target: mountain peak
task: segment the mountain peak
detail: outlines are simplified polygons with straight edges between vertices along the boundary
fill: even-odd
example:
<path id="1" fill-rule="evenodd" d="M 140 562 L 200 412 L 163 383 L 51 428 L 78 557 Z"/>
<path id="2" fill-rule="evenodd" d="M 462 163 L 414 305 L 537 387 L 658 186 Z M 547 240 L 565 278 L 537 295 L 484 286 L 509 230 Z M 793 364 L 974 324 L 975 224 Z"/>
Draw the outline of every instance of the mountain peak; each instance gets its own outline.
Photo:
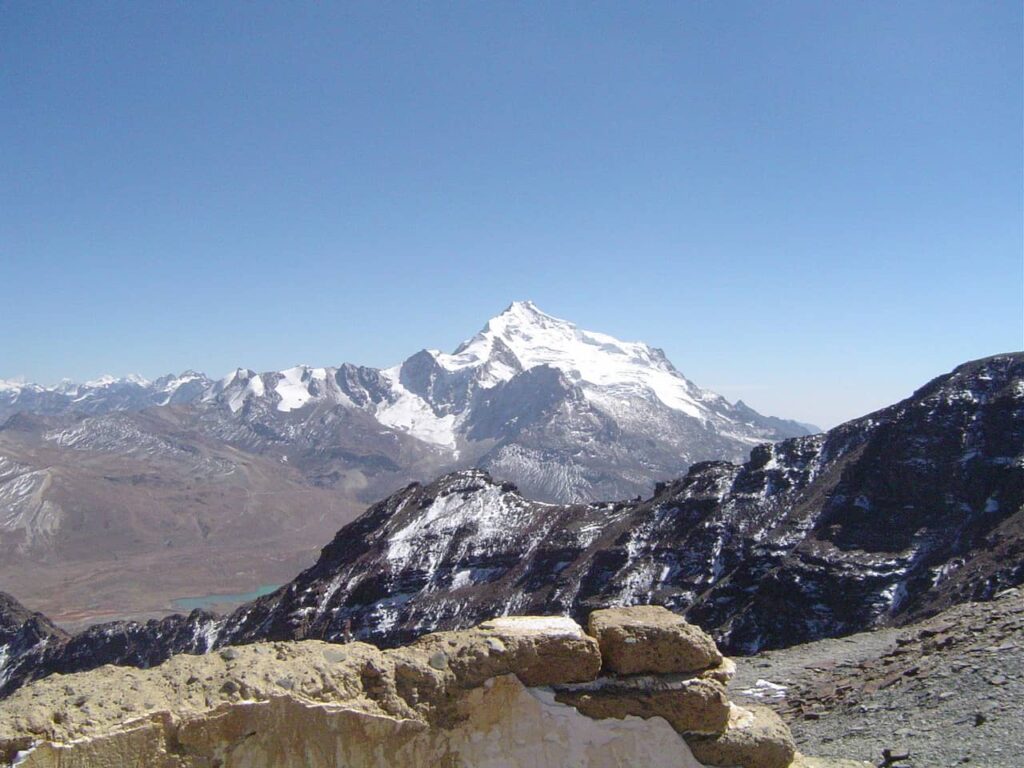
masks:
<path id="1" fill-rule="evenodd" d="M 109 374 L 103 375 L 96 379 L 86 381 L 83 386 L 87 388 L 103 388 L 116 385 L 131 384 L 142 387 L 148 387 L 151 383 L 149 380 L 137 374 L 131 373 L 123 377 L 119 377 Z"/>
<path id="2" fill-rule="evenodd" d="M 550 327 L 561 327 L 569 329 L 575 329 L 574 323 L 553 316 L 543 311 L 530 300 L 513 302 L 498 315 L 490 319 L 481 333 L 485 334 L 489 332 L 500 334 L 507 333 L 509 329 L 529 326 Z"/>
<path id="3" fill-rule="evenodd" d="M 544 312 L 532 301 L 527 299 L 514 301 L 502 312 L 500 316 L 540 317 L 556 319 Z"/>
<path id="4" fill-rule="evenodd" d="M 660 351 L 640 342 L 625 342 L 611 336 L 581 329 L 571 322 L 546 314 L 530 300 L 512 302 L 502 313 L 491 319 L 481 331 L 458 347 L 452 355 L 435 354 L 438 364 L 449 372 L 476 369 L 486 373 L 486 385 L 492 385 L 521 371 L 544 365 L 560 370 L 570 381 L 589 387 L 594 397 L 619 401 L 627 391 L 648 399 L 656 399 L 673 409 L 701 419 L 708 418 L 707 404 L 718 396 L 702 392 L 680 374 Z"/>

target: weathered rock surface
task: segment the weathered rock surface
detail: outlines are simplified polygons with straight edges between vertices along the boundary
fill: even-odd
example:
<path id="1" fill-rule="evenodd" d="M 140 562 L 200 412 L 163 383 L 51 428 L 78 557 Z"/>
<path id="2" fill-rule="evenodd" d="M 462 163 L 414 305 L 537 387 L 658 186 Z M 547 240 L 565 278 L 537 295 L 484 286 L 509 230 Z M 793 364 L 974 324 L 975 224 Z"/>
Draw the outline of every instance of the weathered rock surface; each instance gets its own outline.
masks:
<path id="1" fill-rule="evenodd" d="M 779 713 L 791 729 L 799 749 L 815 755 L 882 762 L 883 750 L 911 756 L 898 764 L 912 766 L 983 766 L 987 768 L 1020 768 L 1024 747 L 1024 593 L 1010 588 L 989 601 L 963 604 L 906 627 L 889 628 L 764 653 L 738 660 L 738 672 L 729 689 L 730 697 L 743 707 L 749 702 L 765 703 Z"/>
<path id="2" fill-rule="evenodd" d="M 88 768 L 135 765 L 156 768 L 319 768 L 395 768 L 431 765 L 508 768 L 512 766 L 614 768 L 641 765 L 657 768 L 697 768 L 701 766 L 682 745 L 678 735 L 663 721 L 632 720 L 608 725 L 591 720 L 569 707 L 552 704 L 511 676 L 498 678 L 468 693 L 458 704 L 462 719 L 450 729 L 431 728 L 416 720 L 404 720 L 338 707 L 305 703 L 291 697 L 224 705 L 203 715 L 175 719 L 158 716 L 125 724 L 120 730 L 72 744 L 43 743 L 23 756 L 19 768 Z"/>
<path id="3" fill-rule="evenodd" d="M 607 670 L 620 674 L 652 673 L 657 674 L 684 673 L 701 670 L 718 665 L 723 660 L 712 638 L 700 628 L 690 624 L 680 616 L 660 606 L 635 606 L 592 611 L 588 622 L 588 633 L 598 640 Z"/>
<path id="4" fill-rule="evenodd" d="M 690 736 L 687 741 L 694 755 L 705 765 L 718 766 L 740 766 L 744 768 L 785 768 L 792 763 L 796 753 L 795 744 L 789 731 L 779 716 L 770 709 L 755 705 L 745 709 L 732 704 L 727 727 L 723 734 L 712 736 Z"/>
<path id="5" fill-rule="evenodd" d="M 811 757 L 798 753 L 791 764 L 790 768 L 877 768 L 874 764 L 870 762 L 840 758 L 827 758 Z"/>
<path id="6" fill-rule="evenodd" d="M 645 676 L 637 678 L 626 678 L 618 680 L 603 680 L 597 685 L 557 689 L 556 701 L 574 705 L 582 713 L 595 719 L 614 718 L 622 719 L 628 716 L 662 717 L 679 733 L 722 733 L 728 726 L 730 711 L 724 686 L 717 681 L 701 678 L 666 680 Z"/>
<path id="7" fill-rule="evenodd" d="M 21 689 L 0 705 L 0 761 L 26 768 L 89 768 L 132 765 L 165 768 L 393 768 L 429 765 L 487 768 L 619 768 L 641 765 L 657 768 L 698 768 L 702 765 L 737 765 L 746 768 L 782 768 L 794 758 L 791 737 L 779 720 L 729 707 L 722 684 L 707 671 L 689 676 L 619 676 L 596 679 L 603 665 L 598 643 L 570 619 L 559 617 L 499 618 L 468 631 L 432 634 L 407 647 L 384 651 L 360 642 L 338 646 L 317 641 L 258 643 L 200 656 L 180 655 L 148 671 L 108 666 L 79 674 L 55 675 Z"/>
<path id="8" fill-rule="evenodd" d="M 602 658 L 597 642 L 585 634 L 576 622 L 566 617 L 504 617 L 485 622 L 474 629 L 466 631 L 433 633 L 422 637 L 406 648 L 395 650 L 394 655 L 399 658 L 412 653 L 413 657 L 426 655 L 431 668 L 451 669 L 463 688 L 475 687 L 487 679 L 505 674 L 514 674 L 528 686 L 551 685 L 591 681 L 596 678 L 601 668 Z"/>

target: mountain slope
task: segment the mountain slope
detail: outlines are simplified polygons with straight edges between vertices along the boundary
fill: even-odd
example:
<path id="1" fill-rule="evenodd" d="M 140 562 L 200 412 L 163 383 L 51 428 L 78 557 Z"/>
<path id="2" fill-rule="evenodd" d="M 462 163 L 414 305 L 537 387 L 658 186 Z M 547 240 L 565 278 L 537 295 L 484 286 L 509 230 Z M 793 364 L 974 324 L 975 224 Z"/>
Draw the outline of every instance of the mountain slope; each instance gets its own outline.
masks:
<path id="1" fill-rule="evenodd" d="M 313 561 L 317 546 L 364 507 L 413 481 L 476 466 L 517 484 L 530 497 L 555 503 L 648 495 L 657 479 L 680 475 L 692 462 L 707 459 L 744 460 L 753 444 L 806 432 L 804 425 L 763 417 L 741 403 L 733 404 L 688 382 L 657 349 L 582 330 L 546 314 L 527 301 L 512 305 L 451 354 L 425 350 L 390 368 L 298 366 L 275 373 L 238 369 L 217 382 L 194 370 L 149 381 L 136 376 L 49 387 L 0 381 L 0 583 L 62 622 L 165 613 L 177 598 L 241 592 L 280 583 Z"/>
<path id="2" fill-rule="evenodd" d="M 44 655 L 7 654 L 7 691 L 28 677 L 90 667 L 98 659 L 146 664 L 172 653 L 261 640 L 312 638 L 340 641 L 349 621 L 359 638 L 390 646 L 427 631 L 468 626 L 493 615 L 566 613 L 580 618 L 598 606 L 657 602 L 683 613 L 713 632 L 730 651 L 748 653 L 910 620 L 965 600 L 987 599 L 1000 590 L 1024 582 L 1024 353 L 975 360 L 929 383 L 902 402 L 822 434 L 759 446 L 746 463 L 707 462 L 693 466 L 684 478 L 659 485 L 654 496 L 643 501 L 558 505 L 526 500 L 511 483 L 495 481 L 483 470 L 461 471 L 425 485 L 414 483 L 379 503 L 337 533 L 315 564 L 284 587 L 221 618 L 199 612 L 150 624 L 118 623 L 97 626 L 71 640 L 52 640 Z"/>
<path id="3" fill-rule="evenodd" d="M 191 415 L 172 407 L 85 417 L 16 415 L 0 428 L 0 584 L 65 624 L 171 609 L 174 599 L 214 592 L 248 592 L 255 585 L 277 585 L 313 561 L 322 541 L 358 514 L 361 505 L 337 492 L 311 485 L 303 474 L 285 463 L 249 453 L 208 437 L 191 425 Z"/>
<path id="4" fill-rule="evenodd" d="M 526 501 L 510 484 L 497 482 L 481 471 L 456 473 L 425 486 L 414 484 L 377 505 L 337 535 L 314 566 L 278 592 L 238 611 L 221 632 L 222 641 L 305 636 L 336 639 L 351 619 L 361 635 L 391 644 L 423 632 L 506 613 L 566 612 L 578 616 L 601 605 L 657 602 L 688 613 L 734 651 L 748 652 L 856 630 L 934 611 L 951 603 L 985 597 L 1024 578 L 1024 355 L 1006 355 L 970 363 L 930 383 L 901 403 L 828 432 L 758 447 L 746 464 L 703 463 L 644 502 L 561 506 Z"/>

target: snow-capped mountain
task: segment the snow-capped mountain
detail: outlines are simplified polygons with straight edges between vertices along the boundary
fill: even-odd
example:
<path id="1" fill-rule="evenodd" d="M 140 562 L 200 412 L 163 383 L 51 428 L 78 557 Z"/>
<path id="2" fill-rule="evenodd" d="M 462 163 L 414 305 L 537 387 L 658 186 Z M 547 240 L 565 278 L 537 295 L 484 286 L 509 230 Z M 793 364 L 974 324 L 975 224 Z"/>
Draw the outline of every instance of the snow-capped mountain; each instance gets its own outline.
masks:
<path id="1" fill-rule="evenodd" d="M 424 441 L 455 449 L 471 435 L 478 393 L 491 391 L 529 371 L 546 366 L 560 372 L 567 387 L 578 388 L 584 399 L 606 413 L 625 419 L 633 418 L 637 399 L 696 419 L 707 426 L 746 445 L 758 444 L 780 427 L 764 423 L 757 413 L 734 406 L 718 395 L 701 389 L 681 375 L 659 350 L 642 343 L 623 342 L 607 335 L 578 329 L 574 324 L 545 314 L 531 302 L 515 302 L 451 354 L 426 349 L 394 367 L 381 371 L 375 381 L 354 383 L 349 376 L 339 376 L 339 369 L 299 366 L 273 375 L 269 391 L 265 379 L 256 384 L 253 372 L 239 370 L 217 385 L 224 393 L 232 410 L 238 410 L 247 399 L 263 397 L 272 389 L 278 411 L 288 412 L 319 401 L 356 406 L 353 396 L 383 424 L 400 429 Z M 789 429 L 804 431 L 801 426 L 791 422 Z"/>
<path id="2" fill-rule="evenodd" d="M 647 492 L 656 478 L 676 476 L 694 461 L 713 459 L 741 460 L 755 444 L 813 432 L 807 425 L 762 416 L 742 403 L 732 404 L 719 395 L 699 388 L 676 370 L 659 349 L 576 328 L 572 323 L 547 315 L 530 302 L 515 302 L 451 354 L 425 349 L 396 366 L 382 370 L 345 364 L 338 367 L 299 366 L 266 374 L 240 368 L 217 382 L 192 371 L 150 382 L 136 377 L 103 379 L 82 385 L 64 384 L 54 388 L 6 383 L 0 385 L 0 420 L 16 412 L 100 414 L 169 405 L 190 406 L 204 430 L 243 449 L 283 456 L 321 482 L 350 475 L 353 467 L 326 457 L 323 448 L 338 443 L 339 430 L 374 427 L 396 446 L 383 452 L 391 469 L 380 483 L 364 476 L 362 481 L 372 493 L 396 487 L 395 477 L 410 469 L 442 470 L 476 465 L 515 482 L 534 497 L 554 501 L 593 500 Z"/>
<path id="3" fill-rule="evenodd" d="M 0 422 L 14 414 L 23 412 L 47 415 L 76 414 L 103 414 L 118 411 L 134 411 L 156 406 L 195 402 L 213 383 L 209 378 L 192 370 L 181 374 L 163 376 L 153 382 L 134 374 L 123 377 L 105 376 L 83 383 L 77 383 L 66 380 L 55 386 L 47 387 L 38 384 L 4 380 L 0 380 Z"/>
<path id="4" fill-rule="evenodd" d="M 481 470 L 462 470 L 427 484 L 414 483 L 373 506 L 337 534 L 314 565 L 281 588 L 222 617 L 200 611 L 143 624 L 128 622 L 98 625 L 70 639 L 8 597 L 0 596 L 0 696 L 31 678 L 114 663 L 150 666 L 177 652 L 202 653 L 219 646 L 263 640 L 317 638 L 338 642 L 350 620 L 358 637 L 389 646 L 429 631 L 470 626 L 495 615 L 564 613 L 580 618 L 599 606 L 652 603 L 666 605 L 708 629 L 732 652 L 749 652 L 911 620 L 967 600 L 985 599 L 1024 581 L 1024 353 L 974 360 L 927 384 L 905 401 L 823 433 L 757 447 L 746 463 L 703 462 L 643 500 L 566 505 L 538 503 Z"/>
<path id="5" fill-rule="evenodd" d="M 649 495 L 656 481 L 680 475 L 693 462 L 711 459 L 744 460 L 754 444 L 808 433 L 804 425 L 763 417 L 739 402 L 734 405 L 688 381 L 654 348 L 583 330 L 544 313 L 527 301 L 509 306 L 451 354 L 424 350 L 384 370 L 348 364 L 257 373 L 243 367 L 216 381 L 194 370 L 149 381 L 135 376 L 47 386 L 6 382 L 0 385 L 0 583 L 60 622 L 79 622 L 98 615 L 142 615 L 165 611 L 178 597 L 205 594 L 212 583 L 228 594 L 281 582 L 312 562 L 322 541 L 373 502 L 412 482 L 475 466 L 518 486 L 527 497 L 553 503 Z M 273 542 L 274 557 L 252 557 Z M 74 574 L 96 573 L 90 581 Z"/>

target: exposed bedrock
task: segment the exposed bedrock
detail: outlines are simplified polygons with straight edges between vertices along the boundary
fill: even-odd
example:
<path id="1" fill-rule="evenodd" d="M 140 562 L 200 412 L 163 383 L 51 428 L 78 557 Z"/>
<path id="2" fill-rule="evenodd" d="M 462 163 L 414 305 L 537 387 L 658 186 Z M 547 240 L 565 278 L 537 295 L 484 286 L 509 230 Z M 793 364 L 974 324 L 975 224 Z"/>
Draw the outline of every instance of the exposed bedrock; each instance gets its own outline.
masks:
<path id="1" fill-rule="evenodd" d="M 314 640 L 252 644 L 202 656 L 180 655 L 148 670 L 108 666 L 78 674 L 56 675 L 24 687 L 0 705 L 0 760 L 24 768 L 87 768 L 135 765 L 162 768 L 398 768 L 402 766 L 557 767 L 611 768 L 642 765 L 658 768 L 696 768 L 703 765 L 778 768 L 801 765 L 788 730 L 770 711 L 743 709 L 727 701 L 724 684 L 733 670 L 706 635 L 659 608 L 605 610 L 590 624 L 601 628 L 595 638 L 565 616 L 497 618 L 470 630 L 427 635 L 408 646 L 383 651 L 364 643 L 333 645 Z M 607 654 L 621 642 L 630 647 L 636 674 L 616 674 L 617 656 Z M 693 668 L 698 657 L 707 660 L 703 668 Z"/>

